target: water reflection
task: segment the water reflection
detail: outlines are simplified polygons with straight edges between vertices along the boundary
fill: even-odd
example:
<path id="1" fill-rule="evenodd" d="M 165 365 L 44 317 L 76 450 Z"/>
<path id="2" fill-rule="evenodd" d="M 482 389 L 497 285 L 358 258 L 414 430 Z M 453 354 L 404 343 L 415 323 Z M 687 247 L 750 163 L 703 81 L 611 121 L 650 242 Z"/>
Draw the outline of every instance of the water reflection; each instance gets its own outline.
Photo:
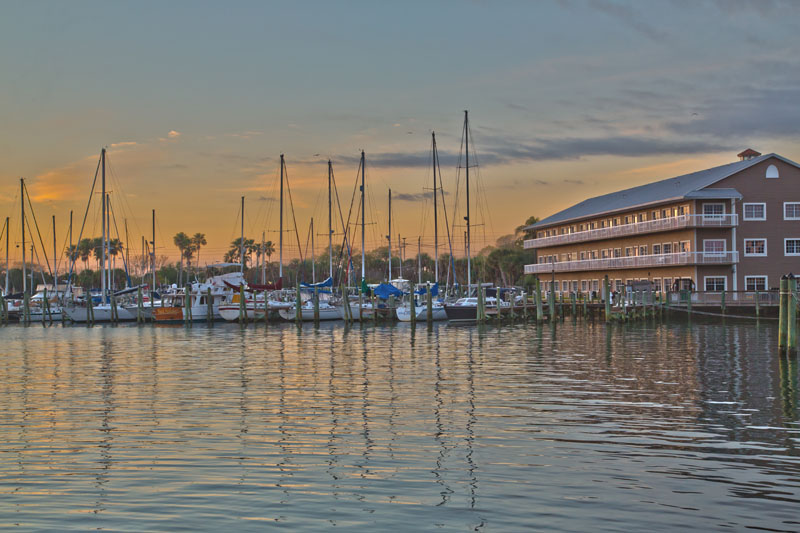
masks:
<path id="1" fill-rule="evenodd" d="M 17 523 L 25 529 L 263 529 L 264 522 L 279 522 L 294 530 L 317 530 L 333 525 L 359 530 L 420 528 L 521 530 L 654 529 L 668 522 L 672 527 L 797 530 L 796 506 L 800 501 L 800 476 L 797 359 L 776 352 L 774 324 L 728 320 L 724 326 L 693 317 L 692 322 L 612 324 L 588 321 L 468 328 L 437 325 L 416 331 L 409 326 L 347 328 L 334 324 L 240 329 L 239 325 L 185 328 L 7 328 L 2 331 L 8 352 L 0 366 L 0 406 L 3 410 L 0 489 L 2 524 Z"/>

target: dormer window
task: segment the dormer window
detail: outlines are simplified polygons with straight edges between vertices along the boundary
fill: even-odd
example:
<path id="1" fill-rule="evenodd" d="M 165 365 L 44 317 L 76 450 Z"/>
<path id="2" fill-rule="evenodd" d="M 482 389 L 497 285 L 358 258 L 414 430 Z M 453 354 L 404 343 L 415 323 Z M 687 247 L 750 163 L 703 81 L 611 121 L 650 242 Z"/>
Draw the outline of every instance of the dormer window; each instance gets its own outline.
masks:
<path id="1" fill-rule="evenodd" d="M 774 165 L 769 165 L 766 171 L 766 178 L 779 178 L 779 173 L 777 167 Z"/>

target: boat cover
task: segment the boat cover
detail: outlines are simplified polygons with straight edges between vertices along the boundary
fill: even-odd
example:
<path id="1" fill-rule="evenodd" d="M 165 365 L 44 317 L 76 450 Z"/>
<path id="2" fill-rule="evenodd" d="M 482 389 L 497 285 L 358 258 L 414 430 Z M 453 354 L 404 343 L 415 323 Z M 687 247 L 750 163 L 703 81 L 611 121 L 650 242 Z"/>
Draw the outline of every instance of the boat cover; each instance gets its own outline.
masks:
<path id="1" fill-rule="evenodd" d="M 373 289 L 373 293 L 378 297 L 382 299 L 388 299 L 391 295 L 398 296 L 402 296 L 404 293 L 399 289 L 387 283 L 382 283 Z"/>
<path id="2" fill-rule="evenodd" d="M 438 296 L 438 283 L 436 283 L 430 286 L 432 296 Z M 421 287 L 415 291 L 415 294 L 422 295 L 427 294 L 427 287 Z"/>

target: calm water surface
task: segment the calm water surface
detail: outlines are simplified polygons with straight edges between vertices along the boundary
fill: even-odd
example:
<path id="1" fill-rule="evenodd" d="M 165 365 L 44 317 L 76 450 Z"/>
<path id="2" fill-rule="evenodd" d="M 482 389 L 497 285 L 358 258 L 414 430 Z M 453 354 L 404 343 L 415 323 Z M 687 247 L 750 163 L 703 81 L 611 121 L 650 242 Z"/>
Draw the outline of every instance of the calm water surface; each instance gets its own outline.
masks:
<path id="1" fill-rule="evenodd" d="M 118 327 L 11 327 L 0 330 L 0 528 L 31 530 L 259 530 L 280 527 L 293 531 L 330 529 L 363 530 L 594 531 L 800 529 L 800 432 L 797 360 L 777 355 L 775 323 L 611 326 L 565 322 L 556 326 L 458 327 L 369 327 L 346 330 L 342 325 L 313 327 L 216 325 L 212 328 Z"/>

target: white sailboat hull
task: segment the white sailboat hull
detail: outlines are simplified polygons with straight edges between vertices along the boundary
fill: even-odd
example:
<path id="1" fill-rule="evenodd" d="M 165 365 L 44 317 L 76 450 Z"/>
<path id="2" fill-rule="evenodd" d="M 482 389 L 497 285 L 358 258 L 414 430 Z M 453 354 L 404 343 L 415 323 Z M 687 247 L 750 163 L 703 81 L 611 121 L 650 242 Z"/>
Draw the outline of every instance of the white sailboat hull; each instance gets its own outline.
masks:
<path id="1" fill-rule="evenodd" d="M 396 314 L 399 321 L 406 322 L 410 322 L 412 317 L 410 306 L 403 306 L 396 309 Z M 434 305 L 432 311 L 432 319 L 435 321 L 440 321 L 447 320 L 447 316 L 444 307 L 441 305 Z M 416 320 L 421 321 L 427 321 L 427 305 L 423 305 L 421 306 L 415 306 Z"/>
<path id="2" fill-rule="evenodd" d="M 63 309 L 72 322 L 81 323 L 88 322 L 88 308 L 84 307 L 67 307 Z M 110 322 L 112 318 L 112 311 L 110 305 L 101 305 L 93 308 L 94 322 Z M 136 316 L 127 309 L 118 305 L 117 310 L 118 321 L 126 321 L 135 320 Z"/>

